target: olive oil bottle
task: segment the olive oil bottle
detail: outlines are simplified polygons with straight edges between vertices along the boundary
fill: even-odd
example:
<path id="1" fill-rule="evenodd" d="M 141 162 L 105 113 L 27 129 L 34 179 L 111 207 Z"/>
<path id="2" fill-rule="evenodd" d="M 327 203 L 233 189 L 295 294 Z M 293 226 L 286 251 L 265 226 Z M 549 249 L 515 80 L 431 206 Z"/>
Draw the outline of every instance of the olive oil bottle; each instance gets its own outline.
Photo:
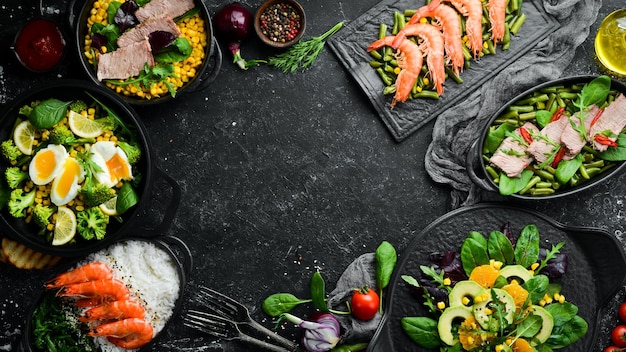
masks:
<path id="1" fill-rule="evenodd" d="M 621 76 L 626 76 L 626 9 L 620 9 L 609 14 L 602 22 L 598 30 L 595 40 L 595 52 L 601 64 L 609 70 Z"/>

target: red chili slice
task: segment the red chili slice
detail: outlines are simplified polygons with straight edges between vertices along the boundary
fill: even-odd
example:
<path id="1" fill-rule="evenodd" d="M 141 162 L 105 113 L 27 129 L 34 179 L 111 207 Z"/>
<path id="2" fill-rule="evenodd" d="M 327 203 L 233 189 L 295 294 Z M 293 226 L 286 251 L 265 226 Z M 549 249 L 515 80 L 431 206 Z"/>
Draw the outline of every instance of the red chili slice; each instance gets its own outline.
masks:
<path id="1" fill-rule="evenodd" d="M 603 145 L 606 145 L 612 147 L 617 147 L 618 145 L 615 141 L 606 136 L 597 134 L 594 136 L 594 140 L 599 143 Z"/>
<path id="2" fill-rule="evenodd" d="M 604 110 L 605 109 L 599 109 L 594 116 L 590 124 L 590 127 L 594 125 L 598 120 L 602 114 Z"/>
<path id="3" fill-rule="evenodd" d="M 550 121 L 551 122 L 553 122 L 559 120 L 563 114 L 565 110 L 565 108 L 564 107 L 560 107 L 553 115 Z"/>
<path id="4" fill-rule="evenodd" d="M 551 165 L 554 168 L 556 168 L 563 157 L 566 151 L 564 147 L 560 147 L 560 148 L 556 153 Z"/>
<path id="5" fill-rule="evenodd" d="M 532 143 L 533 139 L 531 135 L 527 129 L 523 127 L 520 127 L 519 131 L 521 135 L 525 142 L 529 144 Z"/>

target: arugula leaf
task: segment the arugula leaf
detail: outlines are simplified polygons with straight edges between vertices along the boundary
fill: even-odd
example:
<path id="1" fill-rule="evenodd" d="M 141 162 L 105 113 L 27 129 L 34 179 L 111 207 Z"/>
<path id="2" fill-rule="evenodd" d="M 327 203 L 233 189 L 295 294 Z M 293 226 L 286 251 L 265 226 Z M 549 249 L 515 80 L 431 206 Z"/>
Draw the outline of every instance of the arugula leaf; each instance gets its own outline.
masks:
<path id="1" fill-rule="evenodd" d="M 536 272 L 540 272 L 540 270 L 547 266 L 549 260 L 554 259 L 558 253 L 559 253 L 561 248 L 563 247 L 565 243 L 560 241 L 557 245 L 553 245 L 551 249 L 552 250 L 547 251 L 546 254 L 546 258 L 541 261 L 539 267 L 534 271 Z"/>

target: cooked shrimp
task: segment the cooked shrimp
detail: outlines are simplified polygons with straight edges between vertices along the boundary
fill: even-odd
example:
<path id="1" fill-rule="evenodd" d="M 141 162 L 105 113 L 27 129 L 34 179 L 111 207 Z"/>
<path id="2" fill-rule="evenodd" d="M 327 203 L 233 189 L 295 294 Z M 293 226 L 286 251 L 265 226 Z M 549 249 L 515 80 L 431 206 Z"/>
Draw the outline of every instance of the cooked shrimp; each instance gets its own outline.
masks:
<path id="1" fill-rule="evenodd" d="M 490 24 L 491 24 L 492 38 L 495 44 L 503 40 L 505 31 L 505 27 L 506 5 L 507 0 L 489 0 L 488 4 Z"/>
<path id="2" fill-rule="evenodd" d="M 130 294 L 128 289 L 124 282 L 114 278 L 109 279 L 103 279 L 79 283 L 71 284 L 63 287 L 61 291 L 56 295 L 64 297 L 83 298 L 75 303 L 75 304 L 80 307 L 96 306 L 105 302 L 109 302 L 117 300 L 125 300 L 129 298 Z"/>
<path id="3" fill-rule="evenodd" d="M 141 304 L 133 300 L 118 300 L 111 302 L 106 302 L 101 305 L 93 307 L 85 311 L 79 319 L 82 322 L 87 322 L 97 320 L 106 320 L 115 319 L 117 320 L 129 318 L 145 318 L 145 309 Z"/>
<path id="4" fill-rule="evenodd" d="M 151 324 L 144 319 L 136 318 L 126 318 L 128 319 L 119 320 L 95 326 L 88 334 L 91 336 L 99 336 L 106 337 L 112 343 L 119 347 L 127 349 L 134 349 L 139 348 L 150 342 L 153 337 L 153 328 Z"/>
<path id="5" fill-rule="evenodd" d="M 46 283 L 45 287 L 49 289 L 58 288 L 66 285 L 102 279 L 107 279 L 112 278 L 112 271 L 107 264 L 99 262 L 91 262 L 61 274 L 50 280 Z"/>
<path id="6" fill-rule="evenodd" d="M 419 23 L 421 18 L 430 17 L 434 19 L 433 23 L 438 26 L 443 33 L 444 39 L 444 43 L 446 55 L 451 64 L 453 70 L 457 75 L 461 71 L 465 63 L 463 52 L 460 20 L 458 14 L 453 8 L 441 3 L 441 0 L 433 0 L 430 4 L 420 7 L 409 20 L 407 24 L 414 24 Z M 396 36 L 395 44 L 400 42 L 406 35 L 403 28 Z"/>
<path id="7" fill-rule="evenodd" d="M 482 37 L 482 4 L 480 0 L 445 0 L 450 2 L 463 16 L 467 18 L 466 23 L 466 28 L 465 28 L 469 41 L 469 47 L 472 51 L 475 59 L 478 58 L 482 49 L 483 42 Z"/>
<path id="8" fill-rule="evenodd" d="M 391 107 L 392 109 L 397 101 L 404 102 L 408 99 L 412 89 L 416 82 L 421 70 L 423 62 L 423 54 L 416 43 L 408 39 L 404 39 L 396 49 L 400 52 L 396 54 L 398 66 L 401 70 L 396 79 L 395 84 L 396 91 Z M 396 36 L 387 36 L 374 42 L 368 47 L 367 51 L 375 50 L 385 46 L 391 46 Z"/>
<path id="9" fill-rule="evenodd" d="M 420 37 L 419 48 L 426 56 L 427 66 L 432 79 L 437 91 L 440 96 L 443 92 L 443 84 L 445 80 L 444 44 L 443 35 L 434 25 L 417 23 L 415 24 L 406 25 L 403 29 L 405 35 L 409 37 L 414 36 Z"/>

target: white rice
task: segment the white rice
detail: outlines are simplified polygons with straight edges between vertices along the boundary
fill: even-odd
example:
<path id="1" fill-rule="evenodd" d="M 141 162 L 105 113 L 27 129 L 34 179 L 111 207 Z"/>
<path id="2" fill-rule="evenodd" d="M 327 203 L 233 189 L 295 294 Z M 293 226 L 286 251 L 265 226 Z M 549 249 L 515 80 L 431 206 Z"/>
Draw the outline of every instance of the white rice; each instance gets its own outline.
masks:
<path id="1" fill-rule="evenodd" d="M 146 312 L 145 320 L 152 324 L 155 335 L 162 330 L 172 313 L 180 293 L 180 280 L 176 266 L 169 253 L 163 250 L 153 243 L 139 240 L 130 240 L 117 243 L 105 249 L 92 254 L 87 257 L 85 263 L 99 261 L 108 265 L 113 271 L 114 277 L 125 282 L 131 293 L 131 297 L 143 305 Z M 104 352 L 115 351 L 128 351 L 112 344 L 105 338 L 96 338 L 96 342 Z"/>

